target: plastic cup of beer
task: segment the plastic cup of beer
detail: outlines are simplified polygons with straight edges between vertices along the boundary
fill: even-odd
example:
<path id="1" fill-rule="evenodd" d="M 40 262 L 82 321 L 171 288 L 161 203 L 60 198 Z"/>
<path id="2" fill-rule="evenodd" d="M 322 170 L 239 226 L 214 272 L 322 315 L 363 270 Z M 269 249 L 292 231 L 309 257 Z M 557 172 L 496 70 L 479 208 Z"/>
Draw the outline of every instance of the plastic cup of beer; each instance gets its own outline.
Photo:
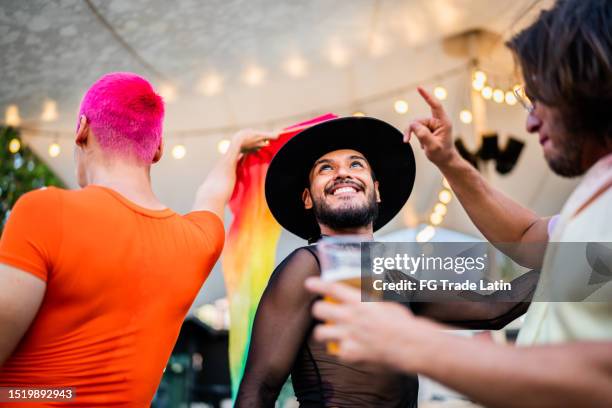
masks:
<path id="1" fill-rule="evenodd" d="M 318 242 L 317 246 L 317 250 L 321 267 L 321 279 L 330 282 L 339 282 L 356 288 L 361 290 L 361 246 L 362 238 L 351 236 L 343 236 L 339 237 L 325 237 Z M 327 352 L 330 354 L 337 354 L 339 350 L 337 342 L 327 342 Z M 325 300 L 331 302 L 337 302 L 336 300 L 326 295 Z M 334 324 L 329 321 L 324 324 Z"/>

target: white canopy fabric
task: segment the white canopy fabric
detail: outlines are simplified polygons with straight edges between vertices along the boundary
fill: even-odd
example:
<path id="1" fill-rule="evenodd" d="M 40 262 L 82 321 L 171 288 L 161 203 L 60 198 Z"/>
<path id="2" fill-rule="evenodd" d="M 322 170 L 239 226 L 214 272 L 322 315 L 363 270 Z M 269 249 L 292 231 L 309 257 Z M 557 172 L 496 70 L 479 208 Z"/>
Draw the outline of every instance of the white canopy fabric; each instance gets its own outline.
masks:
<path id="1" fill-rule="evenodd" d="M 107 71 L 133 71 L 150 79 L 167 100 L 165 131 L 166 156 L 152 170 L 154 189 L 162 201 L 179 212 L 188 212 L 197 187 L 220 154 L 216 144 L 243 126 L 277 129 L 327 111 L 346 116 L 358 110 L 404 128 L 412 118 L 425 116 L 429 111 L 417 96 L 414 85 L 443 86 L 449 95 L 443 102 L 455 122 L 455 131 L 472 149 L 479 141 L 471 126 L 458 121 L 459 110 L 471 108 L 469 58 L 477 56 L 490 84 L 508 90 L 517 80 L 513 59 L 502 43 L 552 2 L 527 0 L 337 0 L 288 1 L 256 0 L 183 0 L 170 2 L 163 0 L 86 0 L 27 1 L 11 0 L 0 3 L 0 110 L 17 104 L 25 139 L 71 187 L 76 187 L 72 157 L 72 140 L 80 98 L 90 84 Z M 486 129 L 499 132 L 502 145 L 511 134 L 527 143 L 514 172 L 500 177 L 490 165 L 484 173 L 495 186 L 544 216 L 556 213 L 577 181 L 555 177 L 543 161 L 537 138 L 524 130 L 525 111 L 518 105 L 510 106 L 485 100 Z M 441 177 L 413 141 L 417 162 L 416 184 L 406 210 L 384 229 L 382 234 L 406 227 L 406 219 L 425 221 L 441 187 Z M 442 226 L 470 235 L 478 233 L 454 199 Z M 224 292 L 218 265 L 196 304 L 222 296 Z M 484 30 L 487 41 L 470 44 L 447 40 L 471 30 Z M 296 237 L 283 237 L 278 253 L 279 259 L 301 243 Z M 45 103 L 50 100 L 56 103 L 58 117 L 48 122 L 40 119 Z M 408 102 L 408 113 L 398 114 L 392 107 L 397 98 Z M 170 153 L 175 144 L 184 144 L 186 156 L 178 161 Z M 50 143 L 56 141 L 62 147 L 59 157 L 51 158 L 46 151 Z"/>

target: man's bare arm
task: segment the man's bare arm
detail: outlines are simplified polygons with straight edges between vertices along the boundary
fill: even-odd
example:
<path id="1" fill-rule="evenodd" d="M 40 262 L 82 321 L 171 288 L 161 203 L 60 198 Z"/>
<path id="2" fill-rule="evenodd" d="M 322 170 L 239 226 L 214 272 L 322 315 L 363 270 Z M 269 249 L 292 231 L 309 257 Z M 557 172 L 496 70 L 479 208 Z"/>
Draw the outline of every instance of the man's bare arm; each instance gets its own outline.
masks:
<path id="1" fill-rule="evenodd" d="M 595 407 L 608 407 L 612 405 L 612 342 L 583 342 L 560 345 L 537 346 L 528 348 L 518 348 L 477 341 L 441 333 L 428 340 L 431 348 L 413 363 L 405 362 L 407 371 L 421 373 L 454 389 L 465 394 L 488 407 L 522 408 Z M 410 359 L 415 360 L 414 355 Z"/>
<path id="2" fill-rule="evenodd" d="M 448 182 L 474 224 L 491 243 L 510 243 L 523 244 L 512 247 L 500 248 L 521 265 L 535 269 L 540 269 L 543 256 L 542 245 L 533 246 L 532 243 L 548 243 L 548 219 L 540 217 L 530 210 L 520 205 L 488 184 L 481 174 L 459 155 L 453 144 L 452 135 L 452 125 L 441 104 L 420 87 L 419 92 L 431 108 L 432 117 L 413 121 L 405 132 L 405 142 L 409 141 L 412 133 L 416 136 L 428 159 L 438 167 Z"/>
<path id="3" fill-rule="evenodd" d="M 278 134 L 247 129 L 239 131 L 232 139 L 228 150 L 218 161 L 197 190 L 196 197 L 193 207 L 193 211 L 207 210 L 214 213 L 223 219 L 224 215 L 224 208 L 230 198 L 233 191 L 236 180 L 236 167 L 239 160 L 244 152 L 252 151 L 267 145 L 269 141 L 278 137 Z"/>
<path id="4" fill-rule="evenodd" d="M 492 187 L 476 169 L 459 155 L 454 148 L 451 158 L 438 166 L 444 176 L 447 180 L 461 204 L 472 221 L 490 243 L 497 244 L 515 243 L 515 246 L 506 245 L 497 247 L 504 252 L 518 263 L 529 268 L 540 268 L 543 257 L 544 243 L 548 242 L 548 223 L 550 218 L 542 218 L 530 210 L 520 205 L 504 194 Z"/>
<path id="5" fill-rule="evenodd" d="M 8 359 L 30 326 L 38 311 L 43 299 L 46 288 L 46 283 L 33 275 L 8 265 L 0 264 L 0 367 Z"/>

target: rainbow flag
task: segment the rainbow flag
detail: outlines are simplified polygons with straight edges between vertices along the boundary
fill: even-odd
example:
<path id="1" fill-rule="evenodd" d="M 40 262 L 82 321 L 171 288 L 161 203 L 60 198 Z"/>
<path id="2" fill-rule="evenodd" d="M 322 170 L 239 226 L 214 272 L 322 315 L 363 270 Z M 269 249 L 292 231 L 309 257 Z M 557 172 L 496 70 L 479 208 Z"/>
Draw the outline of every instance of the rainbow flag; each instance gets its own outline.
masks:
<path id="1" fill-rule="evenodd" d="M 320 122 L 336 118 L 334 114 L 327 114 L 286 128 L 278 139 L 274 140 L 267 146 L 254 153 L 246 154 L 237 165 L 237 181 L 229 205 L 234 217 L 227 236 L 222 264 L 230 311 L 229 361 L 232 384 L 232 394 L 235 399 L 245 366 L 249 346 L 252 325 L 259 301 L 275 265 L 276 246 L 282 229 L 272 215 L 266 204 L 265 193 L 265 179 L 267 170 L 274 155 L 289 139 L 306 128 Z"/>

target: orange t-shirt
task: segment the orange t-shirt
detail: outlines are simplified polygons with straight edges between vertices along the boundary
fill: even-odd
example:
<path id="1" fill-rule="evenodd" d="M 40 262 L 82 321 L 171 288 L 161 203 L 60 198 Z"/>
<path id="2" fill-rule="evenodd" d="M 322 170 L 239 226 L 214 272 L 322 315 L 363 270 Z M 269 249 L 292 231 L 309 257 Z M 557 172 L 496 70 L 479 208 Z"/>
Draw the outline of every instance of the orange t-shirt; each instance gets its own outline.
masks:
<path id="1" fill-rule="evenodd" d="M 73 407 L 107 405 L 137 407 L 149 407 L 188 310 L 219 256 L 224 243 L 224 227 L 219 217 L 209 211 L 196 211 L 182 216 L 169 209 L 153 210 L 142 208 L 110 189 L 97 185 L 74 191 L 49 188 L 30 192 L 19 199 L 11 213 L 0 243 L 0 262 L 32 274 L 47 282 L 43 303 L 29 329 L 12 355 L 0 369 L 0 386 L 75 387 L 76 399 L 68 404 Z M 38 403 L 34 406 L 57 406 Z M 15 407 L 26 407 L 22 402 Z"/>

